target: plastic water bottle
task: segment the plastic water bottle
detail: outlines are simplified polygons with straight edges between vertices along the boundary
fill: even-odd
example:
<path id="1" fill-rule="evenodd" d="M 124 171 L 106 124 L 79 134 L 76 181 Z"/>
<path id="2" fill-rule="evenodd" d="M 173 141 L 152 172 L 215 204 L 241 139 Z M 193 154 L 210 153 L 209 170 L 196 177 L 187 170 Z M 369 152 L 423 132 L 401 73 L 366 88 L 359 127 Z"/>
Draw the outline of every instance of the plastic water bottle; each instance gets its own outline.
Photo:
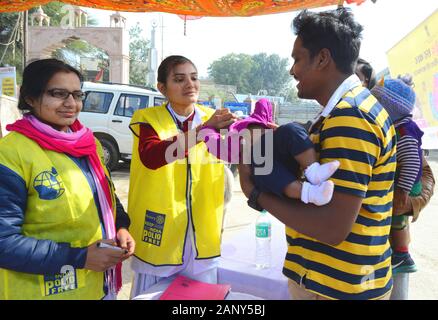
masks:
<path id="1" fill-rule="evenodd" d="M 267 213 L 264 209 L 257 218 L 256 223 L 256 249 L 255 260 L 256 268 L 261 269 L 270 267 L 271 255 L 271 222 Z"/>

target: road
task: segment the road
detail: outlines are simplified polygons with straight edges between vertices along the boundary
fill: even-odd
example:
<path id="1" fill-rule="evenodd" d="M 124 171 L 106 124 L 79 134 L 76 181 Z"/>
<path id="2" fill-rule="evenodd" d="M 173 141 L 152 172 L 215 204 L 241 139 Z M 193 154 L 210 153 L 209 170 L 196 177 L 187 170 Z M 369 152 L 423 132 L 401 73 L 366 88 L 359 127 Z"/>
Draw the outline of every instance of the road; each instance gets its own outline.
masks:
<path id="1" fill-rule="evenodd" d="M 412 242 L 410 246 L 410 252 L 418 267 L 419 271 L 410 275 L 409 284 L 409 299 L 413 300 L 422 299 L 438 300 L 438 278 L 435 273 L 438 268 L 438 195 L 437 188 L 435 188 L 435 193 L 429 204 L 420 215 L 419 219 L 411 225 L 411 234 Z M 228 207 L 225 219 L 224 238 L 231 236 L 242 228 L 254 222 L 257 216 L 256 212 L 247 206 L 245 197 L 242 192 L 237 177 L 233 189 L 233 197 Z M 129 167 L 122 164 L 120 169 L 112 173 L 118 196 L 127 209 L 127 199 L 129 184 Z M 117 298 L 123 300 L 129 299 L 132 279 L 132 273 L 129 266 L 129 261 L 124 263 L 123 272 L 123 286 L 121 291 Z M 430 154 L 428 161 L 438 181 L 438 151 Z"/>

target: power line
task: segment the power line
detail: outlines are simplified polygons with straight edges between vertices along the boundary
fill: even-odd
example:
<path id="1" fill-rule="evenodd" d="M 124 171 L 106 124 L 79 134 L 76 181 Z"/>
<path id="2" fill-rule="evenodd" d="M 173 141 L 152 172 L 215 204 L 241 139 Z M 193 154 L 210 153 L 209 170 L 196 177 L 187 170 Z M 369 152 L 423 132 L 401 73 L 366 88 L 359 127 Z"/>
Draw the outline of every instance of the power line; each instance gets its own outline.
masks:
<path id="1" fill-rule="evenodd" d="M 7 46 L 8 46 L 16 41 L 16 39 L 14 39 L 8 43 L 0 43 L 0 45 Z"/>
<path id="2" fill-rule="evenodd" d="M 9 39 L 7 44 L 2 44 L 6 46 L 2 56 L 0 60 L 0 65 L 1 65 L 8 49 L 10 45 L 14 43 L 16 40 L 16 39 L 18 32 L 18 27 L 20 23 L 20 20 L 21 14 L 19 14 L 15 25 L 13 31 L 12 29 L 11 35 Z"/>
<path id="3" fill-rule="evenodd" d="M 0 45 L 8 46 L 9 45 L 16 41 L 16 37 L 15 35 L 16 31 L 18 28 L 19 23 L 20 19 L 20 14 L 19 14 L 16 24 L 12 30 L 11 35 L 9 41 L 11 42 L 5 43 L 0 43 Z"/>

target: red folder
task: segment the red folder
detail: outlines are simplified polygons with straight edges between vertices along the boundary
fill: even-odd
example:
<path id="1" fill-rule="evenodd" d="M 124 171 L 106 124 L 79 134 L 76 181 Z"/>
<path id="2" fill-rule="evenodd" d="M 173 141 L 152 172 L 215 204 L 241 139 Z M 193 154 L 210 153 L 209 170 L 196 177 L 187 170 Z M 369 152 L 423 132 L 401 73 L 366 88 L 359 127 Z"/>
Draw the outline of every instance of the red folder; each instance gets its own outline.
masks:
<path id="1" fill-rule="evenodd" d="M 174 279 L 167 289 L 166 289 L 158 300 L 224 300 L 231 288 L 231 286 L 227 284 L 213 284 L 197 281 L 183 276 L 179 276 Z"/>

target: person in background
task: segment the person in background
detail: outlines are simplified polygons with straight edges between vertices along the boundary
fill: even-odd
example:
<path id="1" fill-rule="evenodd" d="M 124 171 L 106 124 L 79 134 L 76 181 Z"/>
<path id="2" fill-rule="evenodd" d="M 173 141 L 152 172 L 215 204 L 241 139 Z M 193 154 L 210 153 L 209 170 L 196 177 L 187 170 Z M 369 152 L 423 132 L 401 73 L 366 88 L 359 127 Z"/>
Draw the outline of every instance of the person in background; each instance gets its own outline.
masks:
<path id="1" fill-rule="evenodd" d="M 360 49 L 362 26 L 356 22 L 350 9 L 341 7 L 337 9 L 315 13 L 304 10 L 292 21 L 296 37 L 292 52 L 294 63 L 290 72 L 297 82 L 298 98 L 316 100 L 324 107 L 319 118 L 310 126 L 310 136 L 319 154 L 319 162 L 323 164 L 336 159 L 341 163 L 331 178 L 335 185 L 332 201 L 323 206 L 316 206 L 289 199 L 282 199 L 270 193 L 260 191 L 254 186 L 248 166 L 239 165 L 240 182 L 243 191 L 252 207 L 259 207 L 268 211 L 286 225 L 286 236 L 288 248 L 282 273 L 289 278 L 289 288 L 292 299 L 389 299 L 392 290 L 391 253 L 389 238 L 392 207 L 392 192 L 396 165 L 395 130 L 387 112 L 361 83 L 360 79 L 354 73 Z"/>
<path id="2" fill-rule="evenodd" d="M 415 264 L 409 253 L 408 247 L 411 241 L 409 229 L 410 228 L 408 219 L 409 215 L 414 223 L 418 219 L 420 211 L 429 203 L 434 191 L 435 180 L 431 169 L 425 157 L 421 153 L 421 174 L 420 181 L 422 190 L 420 194 L 416 196 L 410 195 L 406 201 L 400 202 L 399 199 L 394 198 L 393 217 L 390 238 L 391 245 L 393 249 L 391 263 L 393 270 L 393 274 L 408 272 L 413 272 L 417 269 Z M 356 73 L 362 81 L 362 85 L 368 88 L 373 93 L 376 89 L 372 90 L 376 83 L 373 69 L 369 63 L 363 59 L 359 59 L 356 68 Z M 401 286 L 399 282 L 395 282 L 391 299 L 404 299 L 408 296 L 407 292 L 408 288 Z M 404 79 L 413 87 L 412 81 L 409 76 Z M 415 153 L 415 148 L 418 144 L 415 139 L 413 151 Z M 400 156 L 397 150 L 397 158 L 405 158 L 405 156 Z M 395 193 L 395 198 L 399 193 L 399 191 Z M 418 98 L 415 103 L 418 104 Z M 401 228 L 403 230 L 396 230 Z"/>
<path id="3" fill-rule="evenodd" d="M 82 76 L 76 69 L 56 59 L 43 59 L 31 63 L 23 70 L 23 81 L 20 91 L 18 109 L 25 111 L 23 118 L 8 126 L 9 134 L 0 140 L 0 299 L 115 299 L 121 284 L 121 262 L 133 254 L 136 245 L 128 230 L 130 221 L 117 198 L 110 176 L 103 163 L 103 152 L 91 130 L 83 126 L 77 119 L 85 96 L 81 89 Z M 116 248 L 99 248 L 101 242 L 111 245 Z"/>
<path id="4" fill-rule="evenodd" d="M 403 208 L 407 206 L 410 197 L 417 197 L 421 195 L 422 191 L 422 147 L 421 149 L 423 132 L 412 119 L 412 114 L 415 104 L 416 96 L 412 87 L 412 77 L 408 75 L 395 79 L 383 79 L 370 91 L 388 112 L 394 124 L 397 135 L 397 168 L 394 192 L 393 209 L 393 215 L 391 225 L 391 245 L 393 250 L 392 259 L 392 266 L 393 274 L 402 273 L 409 273 L 417 271 L 416 265 L 409 252 L 410 235 L 409 230 L 409 216 L 413 215 L 413 211 L 403 212 Z"/>
<path id="5" fill-rule="evenodd" d="M 235 116 L 226 109 L 215 110 L 196 104 L 199 94 L 200 82 L 195 64 L 184 56 L 170 56 L 162 61 L 158 69 L 158 88 L 168 101 L 160 106 L 138 110 L 134 114 L 130 125 L 134 138 L 130 175 L 128 213 L 132 222 L 130 230 L 137 243 L 136 251 L 132 261 L 132 268 L 135 273 L 131 293 L 131 298 L 138 296 L 162 279 L 180 274 L 204 282 L 217 283 L 217 258 L 220 254 L 220 245 L 224 206 L 224 164 L 208 153 L 205 143 L 199 137 L 199 131 L 205 126 L 211 126 L 217 129 L 226 128 L 235 121 Z"/>
<path id="6" fill-rule="evenodd" d="M 376 78 L 374 70 L 370 64 L 370 63 L 365 60 L 361 58 L 359 58 L 357 62 L 355 74 L 358 76 L 362 83 L 362 85 L 370 90 L 375 86 L 376 82 Z"/>

